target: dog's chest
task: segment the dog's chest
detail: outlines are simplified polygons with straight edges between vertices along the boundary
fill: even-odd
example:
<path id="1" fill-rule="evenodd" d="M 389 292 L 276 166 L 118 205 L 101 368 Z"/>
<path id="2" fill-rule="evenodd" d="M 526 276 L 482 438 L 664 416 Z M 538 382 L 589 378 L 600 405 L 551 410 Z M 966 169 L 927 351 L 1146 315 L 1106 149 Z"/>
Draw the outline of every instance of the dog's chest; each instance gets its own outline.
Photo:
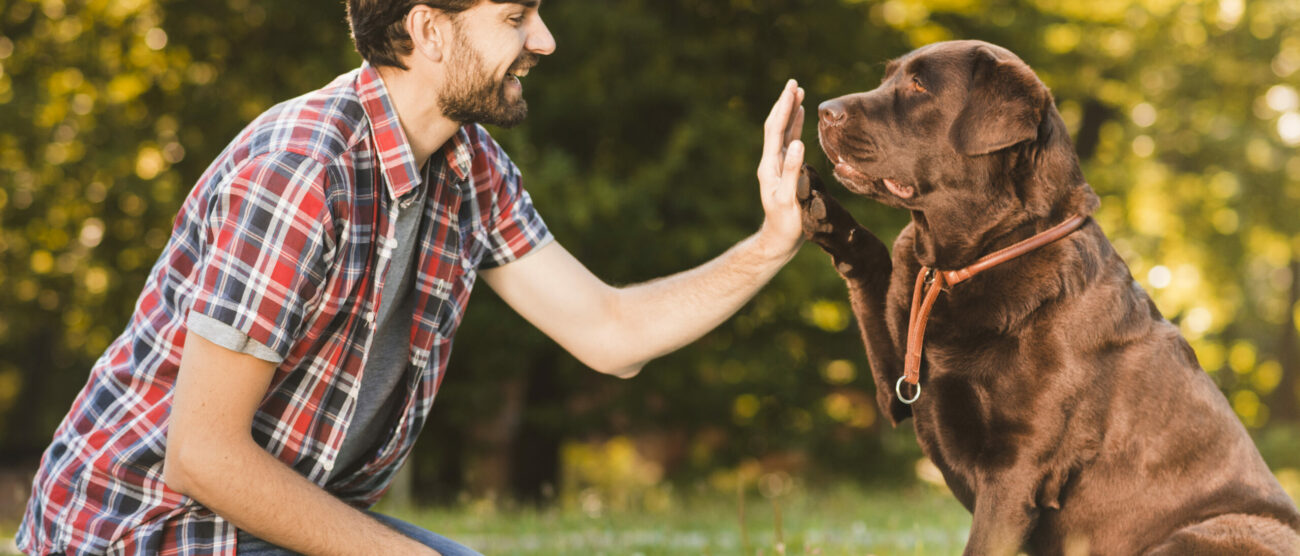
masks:
<path id="1" fill-rule="evenodd" d="M 1018 442 L 1031 432 L 1031 427 L 1017 401 L 1003 394 L 994 392 L 958 373 L 948 373 L 934 377 L 926 382 L 922 400 L 913 406 L 915 424 L 920 441 L 928 445 L 932 452 L 942 452 L 944 460 L 957 467 L 978 467 L 986 469 L 997 469 L 1011 465 L 1016 457 Z"/>
<path id="2" fill-rule="evenodd" d="M 1034 444 L 1030 439 L 1040 432 L 1032 420 L 1042 388 L 1038 377 L 1022 377 L 1028 359 L 1033 359 L 1032 350 L 1027 349 L 1022 339 L 989 332 L 948 332 L 941 326 L 935 329 L 935 337 L 925 344 L 921 400 L 912 406 L 914 423 L 919 441 L 927 454 L 943 472 L 954 492 L 975 490 L 976 474 L 997 473 L 1011 468 L 1021 455 L 1020 450 Z"/>

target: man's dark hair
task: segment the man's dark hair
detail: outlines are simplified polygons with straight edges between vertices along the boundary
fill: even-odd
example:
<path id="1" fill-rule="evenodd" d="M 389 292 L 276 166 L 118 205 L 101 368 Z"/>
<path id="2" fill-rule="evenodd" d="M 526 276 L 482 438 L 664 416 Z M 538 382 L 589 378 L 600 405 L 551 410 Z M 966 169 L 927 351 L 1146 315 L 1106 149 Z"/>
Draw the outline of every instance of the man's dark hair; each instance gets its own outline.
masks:
<path id="1" fill-rule="evenodd" d="M 393 66 L 404 70 L 408 68 L 400 61 L 400 57 L 410 54 L 414 48 L 411 38 L 405 29 L 405 15 L 417 5 L 425 5 L 455 15 L 477 4 L 481 0 L 347 0 L 346 7 L 349 24 L 356 49 L 361 56 L 373 66 Z M 513 0 L 491 0 L 497 2 Z"/>

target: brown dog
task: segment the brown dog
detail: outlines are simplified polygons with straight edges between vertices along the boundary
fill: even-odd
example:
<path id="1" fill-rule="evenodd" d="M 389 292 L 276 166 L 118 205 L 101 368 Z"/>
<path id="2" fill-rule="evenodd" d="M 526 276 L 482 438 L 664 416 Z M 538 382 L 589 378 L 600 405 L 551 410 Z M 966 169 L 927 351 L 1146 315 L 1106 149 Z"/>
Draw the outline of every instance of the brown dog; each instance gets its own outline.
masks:
<path id="1" fill-rule="evenodd" d="M 919 443 L 974 518 L 965 554 L 1192 554 L 1300 554 L 1300 513 L 1268 469 L 1248 435 L 1175 326 L 1164 319 L 1089 215 L 1100 202 L 1083 177 L 1066 129 L 1049 92 L 1025 63 L 1004 48 L 974 40 L 930 44 L 890 63 L 878 89 L 831 100 L 820 105 L 820 141 L 840 181 L 853 192 L 911 212 L 912 220 L 894 243 L 893 255 L 823 190 L 814 172 L 799 186 L 806 236 L 827 251 L 847 283 L 875 380 L 879 405 L 894 424 L 912 416 Z M 1078 214 L 1082 227 L 967 279 L 949 271 L 966 268 L 989 254 L 1048 230 Z M 915 297 L 934 291 L 931 310 L 919 361 L 919 386 L 903 381 L 908 335 Z M 916 282 L 923 268 L 938 270 L 932 288 Z"/>

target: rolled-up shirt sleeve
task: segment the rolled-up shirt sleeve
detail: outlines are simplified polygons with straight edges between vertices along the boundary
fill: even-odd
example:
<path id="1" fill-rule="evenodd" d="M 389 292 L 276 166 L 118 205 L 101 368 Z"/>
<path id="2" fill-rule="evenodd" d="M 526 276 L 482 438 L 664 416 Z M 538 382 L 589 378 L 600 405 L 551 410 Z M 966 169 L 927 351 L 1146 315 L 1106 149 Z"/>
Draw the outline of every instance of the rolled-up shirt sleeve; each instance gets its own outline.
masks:
<path id="1" fill-rule="evenodd" d="M 246 334 L 225 323 L 212 318 L 200 312 L 191 311 L 185 325 L 191 334 L 195 334 L 217 345 L 234 352 L 246 354 L 271 363 L 278 364 L 285 358 L 261 343 L 250 339 Z"/>
<path id="2" fill-rule="evenodd" d="M 521 174 L 516 166 L 494 141 L 488 139 L 488 154 L 492 158 L 494 184 L 491 211 L 490 228 L 487 233 L 489 249 L 478 268 L 491 268 L 503 265 L 518 259 L 537 248 L 552 241 L 553 237 L 534 205 L 528 192 L 523 188 Z"/>
<path id="3" fill-rule="evenodd" d="M 244 161 L 228 178 L 216 184 L 207 208 L 205 248 L 190 320 L 209 332 L 220 329 L 209 325 L 221 323 L 268 349 L 281 360 L 286 359 L 319 303 L 333 251 L 329 207 L 325 197 L 326 171 L 323 164 L 299 154 L 283 152 L 266 154 Z M 254 355 L 269 360 L 271 354 L 257 349 Z M 195 312 L 208 319 L 192 319 Z"/>

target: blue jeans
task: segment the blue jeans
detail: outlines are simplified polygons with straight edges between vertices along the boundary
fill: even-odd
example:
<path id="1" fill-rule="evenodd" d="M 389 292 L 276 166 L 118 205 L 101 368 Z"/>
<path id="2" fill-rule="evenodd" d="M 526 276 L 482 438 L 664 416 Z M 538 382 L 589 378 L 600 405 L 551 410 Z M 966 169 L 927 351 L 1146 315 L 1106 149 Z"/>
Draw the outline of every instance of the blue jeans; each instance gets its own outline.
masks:
<path id="1" fill-rule="evenodd" d="M 437 551 L 444 556 L 482 556 L 480 553 L 447 538 L 407 522 L 390 516 L 368 511 L 368 515 L 395 530 Z M 238 556 L 279 556 L 290 555 L 295 553 L 267 542 L 243 531 L 238 532 L 237 552 Z"/>

